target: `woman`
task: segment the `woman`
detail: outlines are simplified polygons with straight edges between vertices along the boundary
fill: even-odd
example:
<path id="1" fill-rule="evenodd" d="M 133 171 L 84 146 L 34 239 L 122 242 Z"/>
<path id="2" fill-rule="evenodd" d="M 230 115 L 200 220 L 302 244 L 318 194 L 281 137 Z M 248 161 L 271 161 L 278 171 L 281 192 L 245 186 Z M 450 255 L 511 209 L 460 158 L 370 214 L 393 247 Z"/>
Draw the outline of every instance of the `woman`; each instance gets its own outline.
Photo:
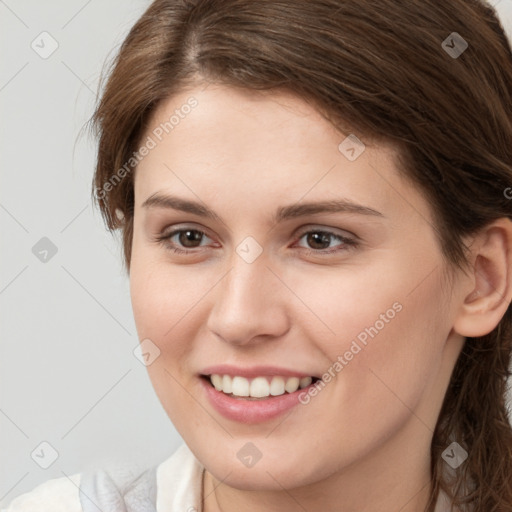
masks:
<path id="1" fill-rule="evenodd" d="M 93 192 L 110 230 L 121 229 L 137 330 L 152 383 L 163 406 L 185 443 L 171 458 L 141 475 L 97 474 L 50 481 L 14 501 L 8 511 L 54 510 L 57 502 L 67 510 L 250 511 L 512 511 L 512 432 L 505 401 L 511 359 L 512 229 L 512 51 L 493 9 L 478 0 L 412 0 L 406 3 L 396 0 L 230 0 L 186 1 L 156 0 L 132 29 L 120 50 L 93 119 L 100 140 Z"/>

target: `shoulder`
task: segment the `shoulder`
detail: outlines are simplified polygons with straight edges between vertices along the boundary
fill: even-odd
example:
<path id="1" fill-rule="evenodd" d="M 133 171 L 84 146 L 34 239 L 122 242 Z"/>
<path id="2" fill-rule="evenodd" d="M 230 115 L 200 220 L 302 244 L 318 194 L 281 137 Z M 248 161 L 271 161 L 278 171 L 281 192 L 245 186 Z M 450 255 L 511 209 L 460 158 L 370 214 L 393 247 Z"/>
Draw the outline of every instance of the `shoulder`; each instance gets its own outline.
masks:
<path id="1" fill-rule="evenodd" d="M 94 497 L 94 503 L 105 503 L 105 511 L 110 510 L 119 500 L 140 500 L 140 492 L 151 494 L 151 499 L 157 501 L 156 510 L 187 510 L 190 506 L 199 509 L 202 485 L 201 479 L 203 467 L 195 457 L 186 444 L 182 444 L 171 456 L 156 466 L 142 471 L 139 466 L 119 465 L 108 468 L 74 474 L 70 476 L 48 480 L 29 491 L 13 499 L 5 508 L 1 508 L 0 512 L 83 512 L 85 506 L 81 499 L 81 491 L 84 496 Z M 157 494 L 155 488 L 159 488 Z"/>
<path id="2" fill-rule="evenodd" d="M 80 474 L 78 473 L 67 477 L 62 477 L 48 480 L 34 488 L 29 492 L 23 494 L 14 499 L 6 508 L 1 510 L 0 512 L 82 512 L 79 496 Z"/>
<path id="3" fill-rule="evenodd" d="M 186 444 L 182 444 L 170 457 L 159 465 L 157 472 L 157 482 L 158 486 L 157 503 L 156 510 L 201 510 L 202 479 L 204 467 L 198 460 Z"/>

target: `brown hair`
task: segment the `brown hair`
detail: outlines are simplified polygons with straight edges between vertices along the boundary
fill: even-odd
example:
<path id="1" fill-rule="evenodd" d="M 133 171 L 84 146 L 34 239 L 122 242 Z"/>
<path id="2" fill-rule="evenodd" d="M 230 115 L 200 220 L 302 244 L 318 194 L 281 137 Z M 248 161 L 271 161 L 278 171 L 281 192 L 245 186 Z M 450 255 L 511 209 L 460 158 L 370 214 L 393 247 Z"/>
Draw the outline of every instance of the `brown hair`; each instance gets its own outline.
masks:
<path id="1" fill-rule="evenodd" d="M 203 81 L 256 90 L 286 89 L 311 103 L 342 132 L 394 143 L 400 150 L 401 173 L 423 191 L 435 216 L 435 227 L 445 258 L 455 268 L 467 263 L 463 237 L 476 232 L 497 218 L 512 217 L 512 203 L 504 192 L 512 184 L 512 51 L 495 11 L 481 0 L 263 0 L 155 0 L 131 30 L 114 61 L 92 122 L 99 139 L 97 165 L 92 191 L 110 230 L 122 229 L 126 269 L 130 266 L 134 206 L 133 173 L 137 163 L 132 159 L 154 109 L 167 97 Z M 433 437 L 431 448 L 432 488 L 427 512 L 433 512 L 440 488 L 460 510 L 512 512 L 512 430 L 505 401 L 512 351 L 512 313 L 510 307 L 497 327 L 489 335 L 467 340 L 456 363 Z M 452 472 L 440 455 L 454 439 L 469 453 L 466 461 Z M 450 55 L 444 40 L 454 49 L 454 31 L 469 45 L 461 55 Z M 125 215 L 122 221 L 115 215 L 118 209 Z"/>

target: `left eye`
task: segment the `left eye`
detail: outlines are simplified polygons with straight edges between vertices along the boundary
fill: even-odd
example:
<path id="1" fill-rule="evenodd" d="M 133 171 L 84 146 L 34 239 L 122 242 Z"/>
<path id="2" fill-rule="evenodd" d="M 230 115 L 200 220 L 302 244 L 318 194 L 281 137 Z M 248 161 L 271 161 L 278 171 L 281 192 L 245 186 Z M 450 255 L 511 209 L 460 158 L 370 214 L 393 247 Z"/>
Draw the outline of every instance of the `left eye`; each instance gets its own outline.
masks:
<path id="1" fill-rule="evenodd" d="M 299 240 L 306 239 L 306 243 L 310 246 L 305 249 L 311 249 L 315 252 L 326 254 L 343 250 L 356 245 L 356 241 L 352 238 L 346 237 L 329 231 L 317 230 L 311 230 L 302 234 Z M 330 243 L 334 238 L 342 242 L 329 250 L 324 250 L 329 248 Z"/>

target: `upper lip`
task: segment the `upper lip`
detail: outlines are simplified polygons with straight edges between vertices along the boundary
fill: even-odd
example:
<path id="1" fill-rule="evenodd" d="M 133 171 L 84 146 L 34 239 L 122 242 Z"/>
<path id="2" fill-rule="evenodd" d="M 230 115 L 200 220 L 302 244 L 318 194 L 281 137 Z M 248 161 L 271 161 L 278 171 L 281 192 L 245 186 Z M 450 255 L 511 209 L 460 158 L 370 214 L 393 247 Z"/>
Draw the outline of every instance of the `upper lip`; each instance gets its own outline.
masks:
<path id="1" fill-rule="evenodd" d="M 311 373 L 310 373 L 274 366 L 263 365 L 247 367 L 242 367 L 226 364 L 208 366 L 201 371 L 201 375 L 205 375 L 208 376 L 214 374 L 235 376 L 239 376 L 247 378 L 254 378 L 260 376 L 274 376 L 297 377 L 317 377 Z"/>

